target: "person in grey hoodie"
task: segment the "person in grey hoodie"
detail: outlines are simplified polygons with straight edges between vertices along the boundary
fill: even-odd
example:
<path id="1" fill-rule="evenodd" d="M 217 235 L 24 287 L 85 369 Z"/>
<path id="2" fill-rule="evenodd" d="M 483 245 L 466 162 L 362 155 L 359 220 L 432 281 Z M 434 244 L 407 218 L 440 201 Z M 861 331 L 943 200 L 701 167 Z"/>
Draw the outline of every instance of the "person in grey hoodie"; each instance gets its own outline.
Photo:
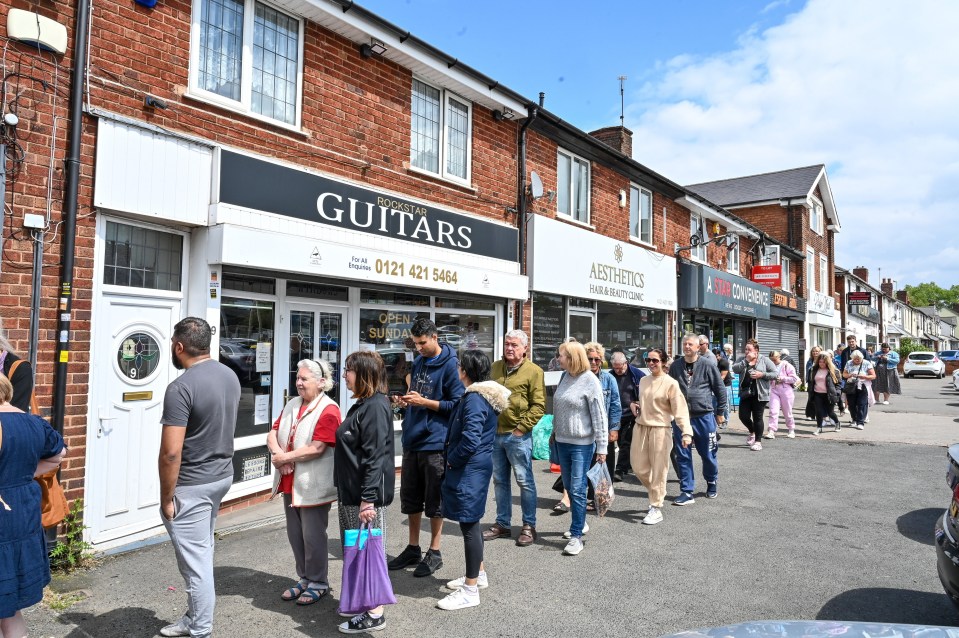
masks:
<path id="1" fill-rule="evenodd" d="M 697 335 L 688 334 L 683 339 L 682 345 L 684 357 L 674 362 L 669 369 L 669 375 L 678 382 L 680 389 L 687 401 L 695 448 L 702 460 L 704 477 L 707 483 L 706 498 L 716 498 L 718 477 L 717 440 L 717 423 L 725 422 L 726 402 L 725 387 L 717 365 L 700 354 Z M 674 452 L 680 481 L 681 494 L 672 503 L 678 506 L 694 504 L 695 475 L 691 448 L 682 446 L 682 430 L 673 423 Z"/>
<path id="2" fill-rule="evenodd" d="M 744 358 L 732 365 L 732 372 L 740 376 L 739 392 L 740 396 L 739 413 L 740 419 L 750 433 L 746 444 L 754 451 L 762 451 L 761 441 L 764 429 L 764 412 L 769 400 L 770 382 L 778 378 L 779 374 L 778 368 L 767 358 L 759 354 L 759 344 L 754 338 L 746 341 Z"/>
<path id="3" fill-rule="evenodd" d="M 586 351 L 583 345 L 577 342 L 568 342 L 560 345 L 559 362 L 565 372 L 557 386 L 553 401 L 554 432 L 563 482 L 570 495 L 571 507 L 571 523 L 569 533 L 569 542 L 562 552 L 567 555 L 576 555 L 583 550 L 582 536 L 586 513 L 587 487 L 586 473 L 594 459 L 599 463 L 605 463 L 608 443 L 608 425 L 603 388 L 597 376 L 591 373 Z"/>

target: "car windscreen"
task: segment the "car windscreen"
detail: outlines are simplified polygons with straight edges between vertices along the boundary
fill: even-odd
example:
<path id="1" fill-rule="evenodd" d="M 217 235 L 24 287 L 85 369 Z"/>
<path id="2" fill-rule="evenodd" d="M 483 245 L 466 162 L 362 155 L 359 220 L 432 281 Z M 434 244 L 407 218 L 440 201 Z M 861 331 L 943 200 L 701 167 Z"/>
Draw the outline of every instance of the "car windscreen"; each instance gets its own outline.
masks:
<path id="1" fill-rule="evenodd" d="M 913 361 L 928 361 L 934 358 L 934 354 L 922 353 L 914 353 L 909 355 L 909 359 Z"/>

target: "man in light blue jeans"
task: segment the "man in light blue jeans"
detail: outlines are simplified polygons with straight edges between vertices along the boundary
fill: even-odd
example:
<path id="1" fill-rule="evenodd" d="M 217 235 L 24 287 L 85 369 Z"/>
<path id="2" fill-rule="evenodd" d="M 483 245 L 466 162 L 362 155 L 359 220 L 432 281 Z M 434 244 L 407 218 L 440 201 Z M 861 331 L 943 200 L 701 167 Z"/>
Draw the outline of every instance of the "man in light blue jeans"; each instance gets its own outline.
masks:
<path id="1" fill-rule="evenodd" d="M 184 636 L 203 638 L 212 634 L 215 599 L 213 565 L 215 520 L 222 500 L 233 482 L 233 438 L 241 389 L 237 376 L 230 368 L 210 358 L 211 328 L 204 319 L 189 317 L 175 324 L 171 348 L 174 367 L 186 371 L 166 388 L 161 424 L 163 424 L 158 462 L 161 518 L 170 536 L 187 594 L 187 611 L 179 620 L 160 629 L 160 634 L 167 637 Z"/>
<path id="2" fill-rule="evenodd" d="M 522 547 L 531 545 L 536 540 L 536 488 L 532 466 L 532 429 L 545 413 L 545 385 L 543 370 L 527 358 L 528 338 L 522 330 L 512 330 L 504 338 L 504 358 L 493 363 L 491 379 L 511 390 L 509 405 L 499 416 L 497 432 L 493 448 L 493 476 L 496 507 L 496 521 L 483 535 L 485 541 L 511 537 L 511 470 L 519 487 L 523 526 L 515 544 Z"/>

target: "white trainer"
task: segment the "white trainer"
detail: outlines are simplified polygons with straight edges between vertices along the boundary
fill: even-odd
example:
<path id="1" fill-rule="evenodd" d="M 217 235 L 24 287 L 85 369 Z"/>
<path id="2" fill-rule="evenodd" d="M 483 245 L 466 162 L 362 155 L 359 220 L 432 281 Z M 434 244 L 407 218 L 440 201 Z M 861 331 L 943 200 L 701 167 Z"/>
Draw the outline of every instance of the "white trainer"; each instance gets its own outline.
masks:
<path id="1" fill-rule="evenodd" d="M 584 545 L 581 539 L 575 537 L 570 539 L 563 551 L 563 555 L 575 556 L 579 554 L 583 549 Z"/>
<path id="2" fill-rule="evenodd" d="M 454 590 L 462 588 L 465 584 L 465 576 L 449 581 L 445 585 L 447 589 Z M 477 587 L 480 589 L 484 589 L 489 586 L 487 573 L 484 571 L 480 571 L 477 580 Z"/>
<path id="3" fill-rule="evenodd" d="M 661 511 L 658 507 L 651 506 L 648 511 L 645 517 L 643 518 L 642 523 L 646 525 L 653 525 L 658 523 L 663 520 L 663 515 Z"/>
<path id="4" fill-rule="evenodd" d="M 455 610 L 478 606 L 480 601 L 478 590 L 474 593 L 468 592 L 465 587 L 456 590 L 437 602 L 436 606 L 441 609 L 450 611 Z"/>
<path id="5" fill-rule="evenodd" d="M 582 534 L 584 535 L 589 532 L 589 528 L 588 523 L 584 523 L 583 529 L 582 530 Z M 572 538 L 570 530 L 563 533 L 563 538 L 568 540 Z"/>
<path id="6" fill-rule="evenodd" d="M 766 433 L 763 436 L 764 439 L 775 439 L 775 433 L 776 432 L 771 430 Z"/>
<path id="7" fill-rule="evenodd" d="M 160 635 L 166 637 L 177 637 L 190 636 L 189 621 L 186 617 L 182 617 L 177 622 L 163 627 L 159 630 Z"/>
<path id="8" fill-rule="evenodd" d="M 793 439 L 796 437 L 795 432 L 792 428 L 788 431 L 787 438 Z"/>

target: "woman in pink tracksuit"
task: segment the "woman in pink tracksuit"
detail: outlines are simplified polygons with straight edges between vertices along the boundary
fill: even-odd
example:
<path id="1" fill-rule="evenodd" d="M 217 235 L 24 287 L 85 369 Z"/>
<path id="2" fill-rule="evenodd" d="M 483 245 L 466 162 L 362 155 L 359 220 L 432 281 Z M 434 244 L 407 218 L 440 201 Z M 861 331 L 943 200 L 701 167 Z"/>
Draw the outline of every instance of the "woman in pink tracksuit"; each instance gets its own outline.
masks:
<path id="1" fill-rule="evenodd" d="M 799 377 L 793 365 L 782 359 L 779 351 L 772 351 L 769 356 L 770 360 L 777 366 L 779 374 L 778 378 L 770 383 L 769 414 L 769 429 L 764 438 L 769 439 L 774 439 L 778 426 L 779 411 L 782 410 L 788 431 L 788 438 L 795 438 L 794 428 L 795 424 L 792 412 L 794 403 L 794 386 L 799 381 Z"/>

